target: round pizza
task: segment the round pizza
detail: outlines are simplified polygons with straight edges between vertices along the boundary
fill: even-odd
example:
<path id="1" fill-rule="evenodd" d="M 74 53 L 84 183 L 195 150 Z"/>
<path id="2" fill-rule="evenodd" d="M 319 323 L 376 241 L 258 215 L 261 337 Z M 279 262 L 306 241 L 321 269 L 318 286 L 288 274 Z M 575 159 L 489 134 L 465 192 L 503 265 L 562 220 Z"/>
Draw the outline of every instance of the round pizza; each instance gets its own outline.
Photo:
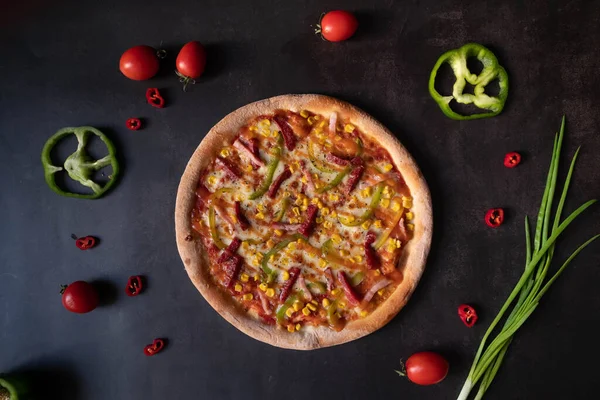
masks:
<path id="1" fill-rule="evenodd" d="M 322 95 L 284 95 L 249 104 L 229 114 L 211 129 L 193 154 L 181 179 L 176 202 L 176 233 L 179 252 L 191 280 L 210 305 L 229 322 L 251 337 L 278 347 L 307 350 L 344 343 L 372 333 L 390 321 L 406 303 L 422 274 L 430 246 L 432 231 L 432 216 L 430 195 L 425 181 L 412 157 L 390 132 L 366 113 L 347 103 Z"/>

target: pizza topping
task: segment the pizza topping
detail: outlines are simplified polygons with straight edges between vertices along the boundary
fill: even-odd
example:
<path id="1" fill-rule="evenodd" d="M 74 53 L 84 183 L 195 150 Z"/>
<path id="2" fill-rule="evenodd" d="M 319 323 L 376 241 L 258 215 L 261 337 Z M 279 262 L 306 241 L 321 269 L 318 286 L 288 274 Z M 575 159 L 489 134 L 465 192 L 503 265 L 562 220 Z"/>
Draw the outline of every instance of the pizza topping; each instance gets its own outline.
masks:
<path id="1" fill-rule="evenodd" d="M 345 194 L 349 194 L 355 188 L 363 173 L 365 168 L 362 161 L 359 157 L 355 157 L 352 161 L 352 163 L 355 167 L 350 174 L 348 181 L 344 190 Z"/>
<path id="2" fill-rule="evenodd" d="M 268 315 L 271 314 L 271 311 L 268 299 L 266 295 L 262 290 L 258 290 L 257 292 L 261 302 L 261 306 L 264 313 Z"/>
<path id="3" fill-rule="evenodd" d="M 251 161 L 251 162 L 257 166 L 263 166 L 266 164 L 260 158 L 258 154 L 258 149 L 257 147 L 255 152 L 249 148 L 238 139 L 238 140 L 234 141 L 233 146 L 234 147 L 242 153 L 246 155 Z"/>
<path id="4" fill-rule="evenodd" d="M 242 213 L 240 201 L 236 201 L 234 204 L 234 210 L 236 219 L 238 224 L 243 231 L 246 231 L 250 226 L 249 222 L 245 215 Z"/>
<path id="5" fill-rule="evenodd" d="M 302 226 L 304 224 L 298 223 L 287 223 L 275 222 L 271 224 L 271 228 L 278 230 L 283 230 L 287 232 L 295 232 L 299 230 Z"/>
<path id="6" fill-rule="evenodd" d="M 338 280 L 340 283 L 348 301 L 353 305 L 356 306 L 358 305 L 360 301 L 354 289 L 350 284 L 348 280 L 344 271 L 338 271 Z"/>
<path id="7" fill-rule="evenodd" d="M 263 196 L 269 189 L 273 180 L 273 177 L 277 168 L 278 167 L 282 152 L 282 149 L 280 144 L 280 140 L 278 140 L 278 145 L 272 149 L 272 157 L 267 166 L 267 172 L 261 184 L 258 189 L 249 196 L 249 200 L 255 200 Z"/>
<path id="8" fill-rule="evenodd" d="M 309 290 L 307 286 L 304 278 L 302 274 L 300 273 L 297 279 L 298 288 L 302 291 L 303 297 L 304 297 L 306 301 L 312 301 L 313 299 L 312 293 Z"/>
<path id="9" fill-rule="evenodd" d="M 350 226 L 357 226 L 361 225 L 371 218 L 374 213 L 375 208 L 379 205 L 385 185 L 381 183 L 376 186 L 376 188 L 368 208 L 360 217 L 356 218 L 352 215 L 344 217 L 345 216 L 340 216 L 339 220 L 343 225 Z"/>
<path id="10" fill-rule="evenodd" d="M 263 271 L 267 276 L 273 276 L 273 271 L 268 267 L 268 263 L 272 257 L 273 257 L 283 249 L 289 244 L 298 240 L 302 238 L 302 236 L 298 234 L 294 234 L 284 239 L 276 245 L 262 257 L 261 267 Z"/>
<path id="11" fill-rule="evenodd" d="M 325 277 L 327 281 L 327 289 L 328 291 L 332 291 L 335 287 L 332 271 L 330 267 L 327 267 L 324 272 Z"/>
<path id="12" fill-rule="evenodd" d="M 219 164 L 226 172 L 231 178 L 240 178 L 240 174 L 236 166 L 235 166 L 228 160 L 222 157 L 217 157 L 216 160 L 217 164 Z"/>
<path id="13" fill-rule="evenodd" d="M 337 165 L 342 166 L 348 166 L 350 163 L 350 161 L 340 157 L 332 153 L 326 153 L 325 157 L 327 161 L 328 161 Z"/>
<path id="14" fill-rule="evenodd" d="M 216 246 L 220 249 L 225 249 L 227 246 L 223 243 L 218 234 L 216 226 L 216 220 L 214 207 L 210 206 L 208 212 L 209 227 L 210 231 L 212 240 L 215 245 Z"/>
<path id="15" fill-rule="evenodd" d="M 288 271 L 289 275 L 289 279 L 282 285 L 280 294 L 279 299 L 280 302 L 285 302 L 289 295 L 293 286 L 298 278 L 301 272 L 299 267 L 293 267 Z"/>
<path id="16" fill-rule="evenodd" d="M 241 240 L 239 238 L 235 237 L 234 238 L 228 246 L 228 247 L 224 249 L 222 253 L 217 260 L 217 263 L 222 263 L 233 257 L 238 250 L 241 244 Z"/>
<path id="17" fill-rule="evenodd" d="M 332 112 L 331 116 L 330 114 L 329 127 L 329 132 L 331 136 L 332 136 L 336 135 L 337 121 L 337 114 L 336 112 Z"/>
<path id="18" fill-rule="evenodd" d="M 224 273 L 225 271 L 225 276 L 223 280 L 223 285 L 228 288 L 231 288 L 240 270 L 242 259 L 240 256 L 234 254 L 222 264 Z"/>
<path id="19" fill-rule="evenodd" d="M 318 209 L 317 205 L 311 204 L 306 211 L 306 220 L 302 224 L 298 231 L 301 234 L 305 236 L 309 236 L 312 231 L 315 222 Z"/>
<path id="20" fill-rule="evenodd" d="M 495 228 L 499 226 L 503 223 L 504 219 L 504 210 L 501 208 L 492 208 L 487 211 L 485 215 L 485 221 L 487 225 L 493 228 Z"/>
<path id="21" fill-rule="evenodd" d="M 380 267 L 380 261 L 375 250 L 372 245 L 375 241 L 376 237 L 375 232 L 369 231 L 366 236 L 364 247 L 365 257 L 367 265 L 369 269 L 376 269 Z"/>
<path id="22" fill-rule="evenodd" d="M 268 197 L 272 199 L 275 198 L 277 192 L 279 188 L 285 180 L 286 180 L 292 176 L 292 173 L 288 167 L 286 167 L 283 172 L 279 175 L 271 185 L 268 191 Z"/>
<path id="23" fill-rule="evenodd" d="M 275 115 L 273 118 L 274 121 L 279 127 L 284 140 L 285 146 L 288 151 L 293 151 L 296 144 L 296 138 L 287 120 L 283 117 L 279 115 Z"/>
<path id="24" fill-rule="evenodd" d="M 370 302 L 374 295 L 391 284 L 392 282 L 393 281 L 383 278 L 376 282 L 369 290 L 365 295 L 362 302 L 366 303 Z"/>

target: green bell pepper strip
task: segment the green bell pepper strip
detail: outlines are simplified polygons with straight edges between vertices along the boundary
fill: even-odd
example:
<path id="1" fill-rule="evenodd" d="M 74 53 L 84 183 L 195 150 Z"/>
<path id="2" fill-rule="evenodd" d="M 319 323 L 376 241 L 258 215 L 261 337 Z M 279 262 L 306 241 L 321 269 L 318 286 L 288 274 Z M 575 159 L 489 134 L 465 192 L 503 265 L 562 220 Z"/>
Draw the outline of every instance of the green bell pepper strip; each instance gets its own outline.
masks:
<path id="1" fill-rule="evenodd" d="M 380 249 L 390 236 L 392 232 L 396 227 L 399 223 L 400 219 L 401 219 L 404 212 L 404 208 L 402 206 L 399 211 L 393 218 L 392 223 L 381 235 L 378 239 L 373 245 L 374 249 L 376 250 Z"/>
<path id="2" fill-rule="evenodd" d="M 47 140 L 42 150 L 41 159 L 44 170 L 44 174 L 46 182 L 51 189 L 58 194 L 69 197 L 84 199 L 96 199 L 101 197 L 112 187 L 116 184 L 119 173 L 119 165 L 116 155 L 115 147 L 108 137 L 97 129 L 89 126 L 84 126 L 73 128 L 63 128 L 57 132 Z M 64 163 L 64 168 L 67 172 L 70 178 L 78 182 L 84 186 L 91 188 L 93 192 L 92 194 L 84 194 L 68 192 L 61 189 L 57 184 L 55 178 L 55 173 L 63 170 L 63 167 L 53 165 L 51 160 L 50 153 L 60 140 L 71 134 L 75 135 L 78 142 L 77 150 L 68 157 Z M 108 151 L 108 155 L 94 162 L 87 153 L 85 148 L 89 137 L 89 133 L 96 135 L 103 141 L 106 146 Z M 112 168 L 112 173 L 108 182 L 102 187 L 91 179 L 95 171 L 110 165 Z"/>
<path id="3" fill-rule="evenodd" d="M 488 48 L 476 43 L 468 43 L 461 47 L 446 52 L 438 59 L 430 75 L 429 82 L 429 92 L 444 114 L 453 120 L 470 120 L 491 117 L 499 114 L 503 109 L 508 93 L 508 76 L 505 70 L 499 63 L 495 55 Z M 438 70 L 446 62 L 451 66 L 456 78 L 451 96 L 442 96 L 435 88 L 435 82 Z M 451 109 L 450 103 L 453 99 L 457 102 L 463 104 L 473 104 L 481 109 L 488 110 L 489 112 L 464 115 L 458 113 Z M 470 72 L 467 66 L 468 57 L 476 57 L 483 65 L 482 71 L 477 75 Z M 498 79 L 500 90 L 498 96 L 490 96 L 484 93 L 486 86 L 495 79 Z M 463 93 L 466 83 L 474 85 L 473 94 Z"/>
<path id="4" fill-rule="evenodd" d="M 212 239 L 216 246 L 220 249 L 224 249 L 228 246 L 223 243 L 218 235 L 218 234 L 216 226 L 216 220 L 214 207 L 210 206 L 208 212 L 209 226 Z"/>
<path id="5" fill-rule="evenodd" d="M 307 287 L 311 290 L 313 290 L 319 294 L 326 294 L 327 292 L 327 288 L 325 284 L 321 282 L 308 282 L 310 283 L 306 283 Z"/>
<path id="6" fill-rule="evenodd" d="M 331 327 L 335 327 L 339 325 L 339 319 L 340 319 L 337 313 L 337 301 L 333 301 L 329 306 L 327 309 L 327 318 L 328 322 Z"/>
<path id="7" fill-rule="evenodd" d="M 300 234 L 295 234 L 284 239 L 280 242 L 275 245 L 271 250 L 264 254 L 261 264 L 261 268 L 266 275 L 270 276 L 273 274 L 273 270 L 268 267 L 269 258 L 274 255 L 280 251 L 284 248 L 290 243 L 295 241 L 301 238 L 305 238 Z"/>
<path id="8" fill-rule="evenodd" d="M 332 239 L 329 239 L 325 241 L 322 246 L 321 249 L 323 255 L 326 256 L 333 250 L 333 243 Z"/>
<path id="9" fill-rule="evenodd" d="M 281 203 L 281 207 L 280 209 L 275 216 L 274 221 L 276 222 L 280 222 L 285 214 L 290 204 L 290 200 L 289 197 L 285 197 L 282 201 Z"/>
<path id="10" fill-rule="evenodd" d="M 335 173 L 339 171 L 337 170 L 329 167 L 324 163 L 317 159 L 317 158 L 314 153 L 312 140 L 311 142 L 309 139 L 308 144 L 308 152 L 309 158 L 314 167 L 318 169 L 319 171 L 327 173 Z"/>
<path id="11" fill-rule="evenodd" d="M 288 308 L 292 306 L 294 302 L 298 300 L 298 296 L 295 294 L 291 294 L 288 298 L 280 307 L 277 311 L 276 314 L 276 319 L 278 324 L 282 325 L 285 318 L 285 313 Z"/>
<path id="12" fill-rule="evenodd" d="M 363 280 L 364 280 L 365 276 L 364 272 L 361 271 L 357 273 L 350 278 L 350 284 L 354 287 L 358 286 Z"/>
<path id="13" fill-rule="evenodd" d="M 328 184 L 327 185 L 316 190 L 317 193 L 322 193 L 330 190 L 334 188 L 340 184 L 344 178 L 350 171 L 353 168 L 349 165 L 336 175 L 334 179 Z"/>
<path id="14" fill-rule="evenodd" d="M 379 205 L 382 196 L 382 192 L 384 187 L 384 183 L 379 183 L 375 191 L 372 199 L 368 209 L 364 212 L 365 213 L 351 222 L 345 220 L 341 215 L 338 219 L 343 225 L 348 226 L 356 226 L 360 225 L 372 216 L 376 207 Z"/>
<path id="15" fill-rule="evenodd" d="M 283 141 L 280 133 L 278 137 L 277 146 L 273 150 L 272 157 L 267 166 L 267 172 L 261 184 L 258 189 L 254 192 L 250 194 L 249 199 L 251 200 L 255 200 L 263 196 L 268 190 L 273 180 L 274 175 L 280 161 L 283 150 Z"/>

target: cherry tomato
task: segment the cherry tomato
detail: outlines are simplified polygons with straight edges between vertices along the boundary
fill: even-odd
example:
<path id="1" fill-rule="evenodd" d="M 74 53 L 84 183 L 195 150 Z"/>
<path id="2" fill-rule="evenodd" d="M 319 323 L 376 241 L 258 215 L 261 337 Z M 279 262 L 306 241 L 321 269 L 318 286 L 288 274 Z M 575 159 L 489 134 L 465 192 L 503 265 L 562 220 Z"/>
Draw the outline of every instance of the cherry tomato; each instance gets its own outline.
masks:
<path id="1" fill-rule="evenodd" d="M 358 27 L 358 21 L 354 15 L 346 11 L 340 10 L 330 11 L 324 15 L 320 22 L 319 27 L 316 32 L 321 33 L 322 37 L 331 42 L 337 42 L 346 40 L 353 36 Z"/>
<path id="2" fill-rule="evenodd" d="M 122 55 L 120 61 L 120 71 L 129 79 L 140 81 L 150 79 L 158 73 L 159 67 L 159 61 L 156 50 L 150 46 L 140 45 L 126 50 Z"/>
<path id="3" fill-rule="evenodd" d="M 195 83 L 194 79 L 199 78 L 204 72 L 206 64 L 206 52 L 202 44 L 196 41 L 192 41 L 184 45 L 177 56 L 176 62 L 177 74 L 180 78 L 180 81 L 184 83 L 184 90 L 188 83 Z"/>
<path id="4" fill-rule="evenodd" d="M 447 375 L 449 368 L 448 362 L 439 354 L 432 352 L 422 352 L 413 354 L 411 357 L 410 356 L 403 367 L 405 367 L 405 371 L 396 371 L 403 376 L 407 376 L 410 381 L 419 385 L 432 385 L 441 382 Z"/>
<path id="5" fill-rule="evenodd" d="M 69 311 L 77 313 L 86 313 L 95 309 L 99 303 L 99 299 L 97 291 L 90 283 L 83 281 L 77 281 L 63 288 L 62 292 L 62 304 Z"/>

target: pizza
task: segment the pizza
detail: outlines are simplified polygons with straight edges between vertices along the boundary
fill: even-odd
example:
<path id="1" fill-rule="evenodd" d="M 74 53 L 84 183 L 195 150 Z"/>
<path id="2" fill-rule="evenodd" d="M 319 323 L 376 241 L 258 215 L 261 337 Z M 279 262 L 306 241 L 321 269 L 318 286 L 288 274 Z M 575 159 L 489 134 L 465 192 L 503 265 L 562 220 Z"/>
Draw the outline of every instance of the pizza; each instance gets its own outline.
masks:
<path id="1" fill-rule="evenodd" d="M 412 157 L 390 132 L 366 113 L 347 103 L 322 95 L 283 95 L 246 105 L 226 116 L 209 131 L 187 164 L 178 189 L 175 220 L 178 249 L 189 277 L 210 305 L 229 322 L 251 337 L 278 347 L 307 350 L 340 344 L 365 336 L 389 322 L 406 303 L 424 270 L 432 236 L 432 216 L 430 195 L 424 179 Z"/>

